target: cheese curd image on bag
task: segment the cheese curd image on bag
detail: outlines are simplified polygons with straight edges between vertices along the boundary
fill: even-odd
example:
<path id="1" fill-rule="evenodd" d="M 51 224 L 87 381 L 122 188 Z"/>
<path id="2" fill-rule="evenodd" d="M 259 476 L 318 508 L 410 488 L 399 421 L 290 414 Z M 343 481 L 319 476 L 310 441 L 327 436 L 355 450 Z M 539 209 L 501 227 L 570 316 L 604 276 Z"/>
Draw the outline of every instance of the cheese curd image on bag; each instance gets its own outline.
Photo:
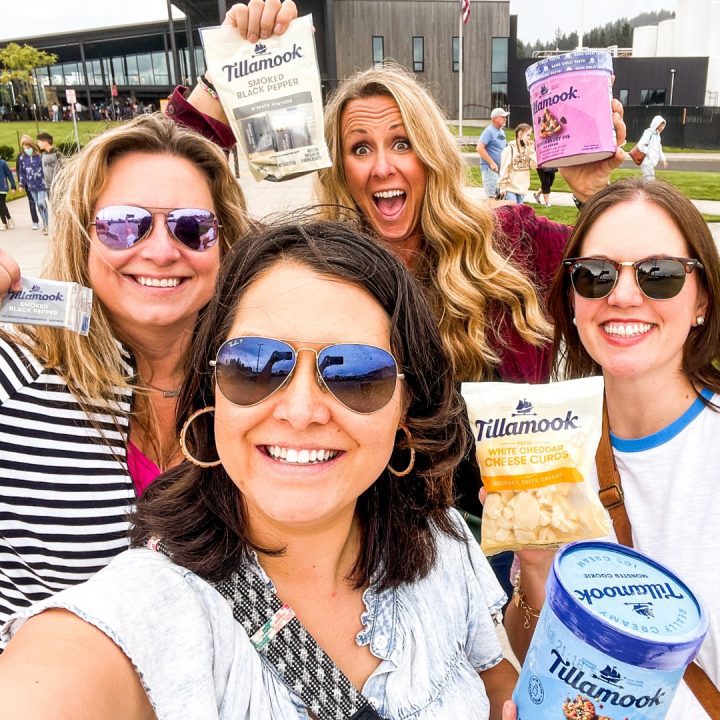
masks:
<path id="1" fill-rule="evenodd" d="M 556 547 L 572 541 L 604 537 L 611 531 L 608 516 L 586 479 L 593 466 L 602 428 L 603 377 L 592 377 L 548 384 L 480 383 L 463 383 L 461 389 L 476 442 L 476 454 L 487 496 L 483 510 L 481 548 L 487 555 L 533 547 Z"/>
<path id="2" fill-rule="evenodd" d="M 253 43 L 241 38 L 235 28 L 221 27 L 200 29 L 209 72 L 230 125 L 256 180 L 284 180 L 332 165 L 324 138 L 321 87 L 311 15 L 293 20 L 284 34 Z"/>

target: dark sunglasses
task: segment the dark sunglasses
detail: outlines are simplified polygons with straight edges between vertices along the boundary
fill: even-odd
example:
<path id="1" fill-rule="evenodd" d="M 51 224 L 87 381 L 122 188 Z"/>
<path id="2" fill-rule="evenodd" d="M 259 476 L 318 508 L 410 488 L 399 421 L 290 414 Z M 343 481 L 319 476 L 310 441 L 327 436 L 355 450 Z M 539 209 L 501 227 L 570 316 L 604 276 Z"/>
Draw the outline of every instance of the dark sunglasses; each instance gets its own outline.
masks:
<path id="1" fill-rule="evenodd" d="M 195 208 L 177 208 L 173 209 L 159 208 L 151 209 L 130 205 L 112 205 L 100 209 L 97 213 L 95 221 L 89 224 L 95 226 L 98 239 L 110 250 L 126 250 L 137 244 L 151 232 L 153 227 L 153 219 L 155 215 L 163 215 L 168 232 L 178 241 L 193 251 L 205 251 L 217 242 L 220 225 L 215 215 L 210 210 Z"/>
<path id="2" fill-rule="evenodd" d="M 316 355 L 317 379 L 321 388 L 326 389 L 343 405 L 354 412 L 368 414 L 382 409 L 393 397 L 398 379 L 404 379 L 404 374 L 398 372 L 397 362 L 388 350 L 366 344 L 332 344 L 317 350 L 306 347 L 294 348 L 286 341 L 265 337 L 245 336 L 226 340 L 219 348 L 216 359 L 210 363 L 215 369 L 215 380 L 222 395 L 235 405 L 249 407 L 264 401 L 288 383 L 296 366 L 298 353 L 305 349 Z"/>
<path id="3" fill-rule="evenodd" d="M 703 266 L 698 260 L 678 257 L 651 257 L 632 262 L 620 262 L 602 258 L 587 257 L 566 259 L 562 264 L 569 270 L 572 286 L 576 293 L 585 299 L 601 299 L 607 297 L 617 285 L 621 267 L 634 267 L 637 285 L 645 296 L 654 300 L 664 300 L 673 298 L 679 294 L 685 282 L 686 275 L 696 269 L 702 270 Z"/>

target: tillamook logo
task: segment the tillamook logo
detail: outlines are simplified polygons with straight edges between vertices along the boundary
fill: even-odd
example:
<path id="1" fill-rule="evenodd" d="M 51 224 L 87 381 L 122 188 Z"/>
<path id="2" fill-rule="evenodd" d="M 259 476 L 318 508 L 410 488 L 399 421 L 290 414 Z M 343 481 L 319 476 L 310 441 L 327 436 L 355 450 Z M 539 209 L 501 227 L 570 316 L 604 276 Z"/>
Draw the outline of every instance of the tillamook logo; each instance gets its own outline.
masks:
<path id="1" fill-rule="evenodd" d="M 7 300 L 51 301 L 64 302 L 64 295 L 58 291 L 57 293 L 51 294 L 42 293 L 37 285 L 34 285 L 30 293 L 24 290 L 8 292 Z"/>
<path id="2" fill-rule="evenodd" d="M 294 43 L 293 49 L 273 56 L 260 58 L 252 61 L 244 60 L 240 62 L 223 65 L 222 69 L 226 71 L 228 83 L 234 78 L 238 78 L 248 76 L 260 71 L 276 68 L 282 65 L 303 57 L 302 48 Z"/>
<path id="3" fill-rule="evenodd" d="M 579 416 L 574 414 L 570 409 L 564 418 L 558 417 L 551 419 L 543 418 L 538 420 L 534 419 L 513 420 L 509 421 L 505 418 L 492 418 L 485 420 L 475 420 L 477 431 L 477 440 L 487 439 L 526 434 L 574 429 L 578 428 Z M 532 405 L 525 400 L 524 402 L 532 409 Z"/>
<path id="4" fill-rule="evenodd" d="M 605 687 L 586 678 L 585 673 L 569 662 L 564 660 L 556 649 L 551 649 L 551 655 L 555 657 L 548 671 L 581 694 L 598 702 L 626 708 L 634 707 L 641 708 L 659 706 L 664 702 L 665 690 L 658 688 L 653 696 L 647 695 L 637 696 L 630 694 L 621 694 L 622 689 L 615 687 Z"/>
<path id="5" fill-rule="evenodd" d="M 541 99 L 534 102 L 532 108 L 534 114 L 559 102 L 565 102 L 565 101 L 578 99 L 578 94 L 577 89 L 572 86 L 568 90 L 562 93 Z"/>
<path id="6" fill-rule="evenodd" d="M 646 584 L 624 585 L 608 586 L 601 588 L 577 589 L 573 590 L 579 600 L 586 602 L 588 605 L 592 605 L 593 600 L 600 600 L 606 598 L 640 596 L 650 596 L 653 600 L 664 599 L 684 599 L 684 595 L 675 593 L 670 583 L 658 584 Z"/>

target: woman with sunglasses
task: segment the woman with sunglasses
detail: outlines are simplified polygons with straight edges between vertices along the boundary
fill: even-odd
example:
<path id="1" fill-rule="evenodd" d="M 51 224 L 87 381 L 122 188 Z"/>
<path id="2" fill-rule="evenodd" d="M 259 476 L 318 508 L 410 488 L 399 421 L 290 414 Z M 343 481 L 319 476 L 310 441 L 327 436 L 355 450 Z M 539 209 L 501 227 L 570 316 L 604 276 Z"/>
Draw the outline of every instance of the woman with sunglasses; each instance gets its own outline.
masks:
<path id="1" fill-rule="evenodd" d="M 14 637 L 0 661 L 0 691 L 5 719 L 45 717 L 48 708 L 61 706 L 73 720 L 116 718 L 270 718 L 336 717 L 320 710 L 339 682 L 331 663 L 367 698 L 367 718 L 435 720 L 514 718 L 510 697 L 517 675 L 504 657 L 496 630 L 505 596 L 458 513 L 452 509 L 452 470 L 467 448 L 464 413 L 432 315 L 420 292 L 397 259 L 347 222 L 272 227 L 233 248 L 225 258 L 216 294 L 192 343 L 190 373 L 180 395 L 182 446 L 188 461 L 158 479 L 139 501 L 132 532 L 134 546 L 91 579 L 17 615 L 5 628 Z M 326 662 L 306 638 L 293 642 L 298 622 L 332 660 L 319 674 L 313 662 Z M 277 612 L 260 605 L 260 598 L 274 590 Z"/>
<path id="2" fill-rule="evenodd" d="M 720 496 L 717 485 L 720 451 L 720 371 L 717 364 L 720 347 L 720 262 L 717 248 L 702 216 L 685 196 L 667 184 L 633 179 L 618 181 L 594 197 L 581 213 L 566 250 L 564 263 L 550 292 L 549 310 L 555 320 L 556 373 L 572 378 L 603 374 L 612 449 L 619 474 L 635 547 L 679 572 L 704 602 L 710 616 L 710 629 L 697 661 L 717 687 L 720 682 L 720 571 L 716 528 L 720 520 Z M 529 606 L 538 610 L 543 603 L 547 556 L 521 552 L 521 589 Z M 674 699 L 668 719 L 708 718 L 684 684 Z M 522 657 L 527 643 L 520 628 L 509 628 L 516 649 Z M 523 612 L 512 606 L 507 619 L 522 622 Z"/>
<path id="3" fill-rule="evenodd" d="M 15 326 L 0 333 L 0 423 L 3 439 L 0 448 L 0 624 L 14 611 L 64 588 L 82 582 L 128 546 L 126 515 L 138 495 L 164 469 L 178 463 L 182 457 L 174 429 L 177 395 L 188 368 L 187 352 L 198 318 L 211 297 L 222 256 L 249 227 L 243 197 L 220 148 L 158 114 L 144 116 L 98 136 L 64 166 L 57 180 L 53 227 L 42 277 L 76 282 L 93 289 L 94 304 L 88 337 L 49 326 Z M 20 270 L 5 253 L 1 254 L 0 292 L 19 285 Z"/>

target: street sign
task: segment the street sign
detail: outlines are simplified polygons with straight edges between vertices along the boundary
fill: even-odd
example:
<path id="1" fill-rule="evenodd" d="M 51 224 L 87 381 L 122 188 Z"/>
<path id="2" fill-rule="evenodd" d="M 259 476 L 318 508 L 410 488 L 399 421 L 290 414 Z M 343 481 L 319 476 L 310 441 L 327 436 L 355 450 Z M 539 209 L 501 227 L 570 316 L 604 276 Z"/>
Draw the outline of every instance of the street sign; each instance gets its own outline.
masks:
<path id="1" fill-rule="evenodd" d="M 76 93 L 75 89 L 66 89 L 65 93 L 66 101 L 69 104 L 75 104 L 77 100 L 76 97 Z"/>

